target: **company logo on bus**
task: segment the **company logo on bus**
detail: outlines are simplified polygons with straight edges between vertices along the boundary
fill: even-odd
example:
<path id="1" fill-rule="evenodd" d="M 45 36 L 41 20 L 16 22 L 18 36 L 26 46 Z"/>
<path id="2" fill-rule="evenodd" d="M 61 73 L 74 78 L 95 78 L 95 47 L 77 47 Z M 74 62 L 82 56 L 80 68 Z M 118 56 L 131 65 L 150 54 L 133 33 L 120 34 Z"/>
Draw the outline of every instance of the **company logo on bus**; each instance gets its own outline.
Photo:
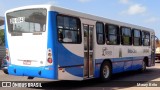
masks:
<path id="1" fill-rule="evenodd" d="M 109 48 L 106 47 L 102 48 L 102 56 L 104 56 L 109 55 L 107 56 L 112 55 L 112 51 L 111 51 L 107 49 Z"/>
<path id="2" fill-rule="evenodd" d="M 149 53 L 149 49 L 145 49 L 144 48 L 143 53 Z"/>
<path id="3" fill-rule="evenodd" d="M 128 53 L 136 53 L 138 52 L 134 49 L 128 49 Z"/>

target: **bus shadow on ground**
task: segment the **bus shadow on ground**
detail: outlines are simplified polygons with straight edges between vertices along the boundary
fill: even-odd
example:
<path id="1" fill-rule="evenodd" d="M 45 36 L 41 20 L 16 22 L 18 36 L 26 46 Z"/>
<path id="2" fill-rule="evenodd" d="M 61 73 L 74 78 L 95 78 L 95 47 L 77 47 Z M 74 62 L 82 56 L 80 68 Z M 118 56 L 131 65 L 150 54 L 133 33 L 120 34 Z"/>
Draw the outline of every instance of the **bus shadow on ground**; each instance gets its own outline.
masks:
<path id="1" fill-rule="evenodd" d="M 104 88 L 111 89 L 115 87 L 121 88 L 132 87 L 137 86 L 137 83 L 147 83 L 149 81 L 153 80 L 157 78 L 160 78 L 160 69 L 154 68 L 150 68 L 152 69 L 148 69 L 144 72 L 135 71 L 123 72 L 125 73 L 114 74 L 111 79 L 111 80 L 104 82 L 102 82 L 98 79 L 94 79 L 79 81 L 62 81 L 46 82 L 42 83 L 43 88 L 38 88 L 40 89 L 44 89 L 44 90 L 49 88 L 56 89 L 65 89 L 65 90 L 67 89 L 72 90 L 70 89 L 74 90 L 76 89 L 78 90 L 78 89 L 82 90 L 86 88 L 92 88 L 92 90 L 96 89 L 97 88 L 102 88 L 102 87 Z"/>

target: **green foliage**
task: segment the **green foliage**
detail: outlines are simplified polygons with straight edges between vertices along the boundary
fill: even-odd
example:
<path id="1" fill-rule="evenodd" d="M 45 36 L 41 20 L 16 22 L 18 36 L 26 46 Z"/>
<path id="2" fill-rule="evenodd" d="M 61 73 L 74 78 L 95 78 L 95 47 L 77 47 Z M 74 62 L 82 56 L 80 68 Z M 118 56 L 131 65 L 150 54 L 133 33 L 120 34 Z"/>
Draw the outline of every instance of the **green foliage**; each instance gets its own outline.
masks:
<path id="1" fill-rule="evenodd" d="M 3 46 L 5 43 L 4 30 L 5 29 L 0 29 L 0 46 Z"/>

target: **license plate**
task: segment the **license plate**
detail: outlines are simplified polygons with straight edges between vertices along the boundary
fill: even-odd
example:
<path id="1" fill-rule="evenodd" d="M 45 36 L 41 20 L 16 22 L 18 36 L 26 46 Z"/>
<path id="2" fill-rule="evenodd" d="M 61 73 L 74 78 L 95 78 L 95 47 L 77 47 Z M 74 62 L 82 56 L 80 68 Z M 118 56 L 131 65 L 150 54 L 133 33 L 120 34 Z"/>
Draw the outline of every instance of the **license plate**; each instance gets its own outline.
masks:
<path id="1" fill-rule="evenodd" d="M 26 60 L 22 62 L 24 63 L 22 64 L 27 65 L 31 65 L 31 61 L 27 60 Z"/>

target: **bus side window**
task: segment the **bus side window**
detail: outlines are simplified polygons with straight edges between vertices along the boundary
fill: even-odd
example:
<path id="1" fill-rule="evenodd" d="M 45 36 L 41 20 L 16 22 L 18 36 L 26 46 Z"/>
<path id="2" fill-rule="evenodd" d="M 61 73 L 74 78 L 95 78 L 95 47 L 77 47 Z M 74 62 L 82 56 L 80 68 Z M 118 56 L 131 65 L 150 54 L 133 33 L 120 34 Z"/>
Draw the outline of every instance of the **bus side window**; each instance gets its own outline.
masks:
<path id="1" fill-rule="evenodd" d="M 142 45 L 141 40 L 142 40 L 141 37 L 141 31 L 137 29 L 132 29 L 133 31 L 133 44 L 134 46 L 138 46 Z"/>
<path id="2" fill-rule="evenodd" d="M 64 18 L 61 16 L 57 16 L 57 20 L 58 28 L 63 28 L 64 26 Z"/>
<path id="3" fill-rule="evenodd" d="M 106 24 L 105 26 L 106 30 L 106 36 L 107 38 L 106 43 L 110 45 L 118 45 L 120 40 L 119 37 L 119 26 L 110 24 Z"/>
<path id="4" fill-rule="evenodd" d="M 105 42 L 104 28 L 104 24 L 101 22 L 97 22 L 96 24 L 96 28 L 97 40 L 97 44 L 99 44 L 103 45 Z"/>
<path id="5" fill-rule="evenodd" d="M 143 46 L 150 46 L 150 33 L 145 31 L 142 31 L 142 40 Z"/>
<path id="6" fill-rule="evenodd" d="M 122 45 L 132 45 L 132 39 L 131 28 L 127 27 L 121 27 L 121 41 Z"/>
<path id="7" fill-rule="evenodd" d="M 63 40 L 63 33 L 61 29 L 59 29 L 58 36 L 59 41 L 62 42 Z"/>
<path id="8" fill-rule="evenodd" d="M 58 35 L 58 41 L 61 43 L 65 43 L 76 44 L 80 44 L 81 42 L 81 28 L 80 28 L 81 26 L 80 19 L 75 17 L 68 16 L 62 15 L 58 15 L 57 17 L 57 21 Z"/>

